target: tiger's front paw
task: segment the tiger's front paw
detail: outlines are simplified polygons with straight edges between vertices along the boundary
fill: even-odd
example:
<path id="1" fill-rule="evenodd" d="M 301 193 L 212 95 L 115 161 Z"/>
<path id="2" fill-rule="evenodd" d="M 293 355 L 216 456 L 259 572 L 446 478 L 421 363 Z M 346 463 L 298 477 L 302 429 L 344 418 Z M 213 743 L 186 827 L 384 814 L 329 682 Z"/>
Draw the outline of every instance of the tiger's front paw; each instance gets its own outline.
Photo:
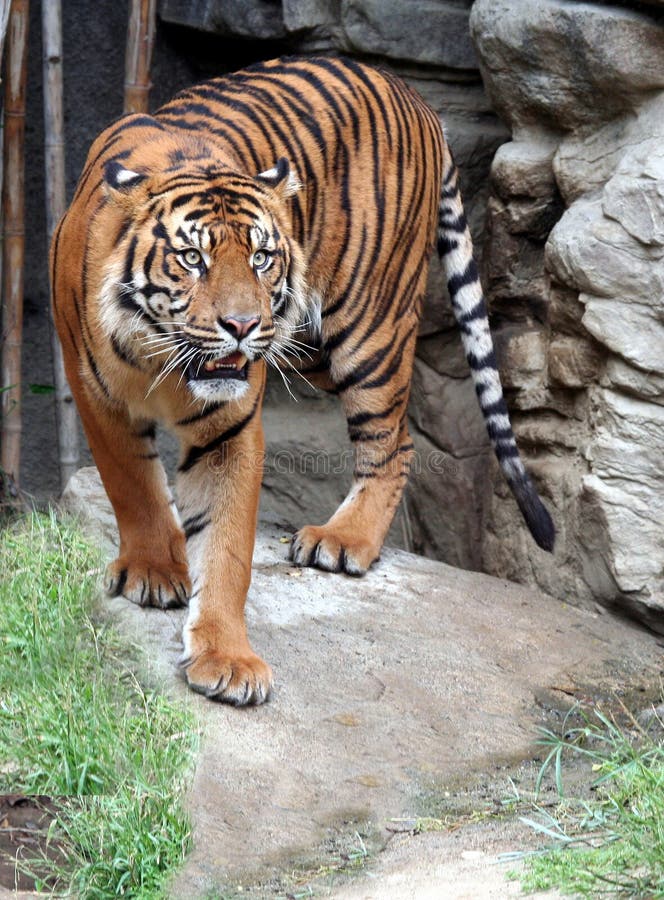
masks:
<path id="1" fill-rule="evenodd" d="M 271 668 L 248 647 L 236 655 L 232 652 L 210 648 L 182 660 L 181 665 L 185 670 L 188 683 L 191 688 L 211 699 L 236 706 L 255 705 L 261 704 L 269 698 L 273 681 Z"/>
<path id="2" fill-rule="evenodd" d="M 164 609 L 186 605 L 191 591 L 191 584 L 186 566 L 170 562 L 166 565 L 145 560 L 130 560 L 125 557 L 120 557 L 107 566 L 104 582 L 105 591 L 111 596 L 120 595 L 142 607 L 152 606 Z"/>
<path id="3" fill-rule="evenodd" d="M 349 533 L 344 529 L 337 530 L 327 524 L 326 526 L 306 526 L 296 533 L 292 540 L 289 556 L 296 565 L 314 567 L 333 572 L 342 572 L 361 577 L 379 556 L 380 548 L 376 548 L 373 543 Z"/>

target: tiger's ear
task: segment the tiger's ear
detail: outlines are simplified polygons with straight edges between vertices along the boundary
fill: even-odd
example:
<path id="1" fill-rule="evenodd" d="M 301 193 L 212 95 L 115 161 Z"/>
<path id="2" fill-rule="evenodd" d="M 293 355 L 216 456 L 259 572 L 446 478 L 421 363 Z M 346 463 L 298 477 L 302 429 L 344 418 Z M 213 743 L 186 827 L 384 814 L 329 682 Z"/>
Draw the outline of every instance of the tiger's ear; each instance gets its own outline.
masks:
<path id="1" fill-rule="evenodd" d="M 257 180 L 271 188 L 281 195 L 283 200 L 293 195 L 301 189 L 302 185 L 285 157 L 281 157 L 277 161 L 276 165 L 272 168 L 261 173 L 256 176 Z"/>
<path id="2" fill-rule="evenodd" d="M 133 206 L 139 198 L 138 194 L 144 191 L 137 192 L 138 187 L 144 184 L 148 176 L 126 168 L 115 160 L 111 160 L 104 166 L 104 182 L 107 195 L 113 200 L 123 206 Z"/>

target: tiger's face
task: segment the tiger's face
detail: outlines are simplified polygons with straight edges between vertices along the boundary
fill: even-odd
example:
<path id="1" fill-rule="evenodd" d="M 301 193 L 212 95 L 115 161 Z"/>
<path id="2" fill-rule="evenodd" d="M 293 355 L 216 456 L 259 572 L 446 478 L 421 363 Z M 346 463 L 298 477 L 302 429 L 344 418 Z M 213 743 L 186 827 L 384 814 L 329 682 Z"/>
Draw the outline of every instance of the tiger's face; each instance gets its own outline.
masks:
<path id="1" fill-rule="evenodd" d="M 249 367 L 260 358 L 272 363 L 288 348 L 292 334 L 307 317 L 301 248 L 287 234 L 284 200 L 297 189 L 285 160 L 280 160 L 275 168 L 255 177 L 193 166 L 151 177 L 125 168 L 118 162 L 106 163 L 105 178 L 109 202 L 118 204 L 125 216 L 121 236 L 107 266 L 102 297 L 102 322 L 111 339 L 139 354 L 139 362 L 154 374 L 150 392 L 172 373 L 179 374 L 195 398 L 205 401 L 237 400 L 247 391 Z"/>

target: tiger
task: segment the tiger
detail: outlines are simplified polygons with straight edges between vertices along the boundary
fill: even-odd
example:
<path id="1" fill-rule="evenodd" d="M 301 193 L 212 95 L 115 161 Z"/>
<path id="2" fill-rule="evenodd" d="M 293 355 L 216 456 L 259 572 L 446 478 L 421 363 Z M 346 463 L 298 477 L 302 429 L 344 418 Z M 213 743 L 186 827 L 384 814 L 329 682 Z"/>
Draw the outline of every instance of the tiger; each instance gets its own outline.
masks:
<path id="1" fill-rule="evenodd" d="M 534 540 L 545 550 L 553 550 L 555 528 L 520 458 L 502 390 L 479 275 L 459 187 L 459 175 L 437 114 L 400 77 L 349 58 L 279 57 L 181 91 L 153 114 L 127 114 L 108 127 L 92 144 L 72 201 L 53 236 L 50 258 L 53 312 L 71 390 L 96 464 L 116 516 L 120 551 L 105 571 L 105 590 L 137 604 L 165 609 L 187 604 L 181 663 L 188 685 L 208 698 L 239 706 L 264 703 L 274 689 L 271 667 L 251 648 L 245 618 L 265 446 L 261 414 L 268 365 L 296 367 L 311 383 L 340 397 L 354 454 L 353 481 L 347 496 L 325 525 L 305 525 L 291 538 L 291 563 L 359 577 L 377 560 L 409 474 L 414 452 L 407 417 L 413 362 L 431 254 L 437 247 L 479 403 L 495 454 Z M 155 443 L 156 425 L 172 430 L 181 445 L 174 500 Z"/>

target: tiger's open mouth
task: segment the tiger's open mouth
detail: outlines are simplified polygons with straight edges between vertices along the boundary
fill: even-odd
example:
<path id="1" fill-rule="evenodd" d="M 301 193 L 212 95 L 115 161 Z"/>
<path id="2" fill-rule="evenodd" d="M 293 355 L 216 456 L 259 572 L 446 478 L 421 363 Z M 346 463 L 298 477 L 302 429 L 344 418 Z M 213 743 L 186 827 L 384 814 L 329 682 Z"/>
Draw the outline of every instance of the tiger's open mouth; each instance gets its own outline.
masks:
<path id="1" fill-rule="evenodd" d="M 249 361 L 243 353 L 236 351 L 228 356 L 203 362 L 197 361 L 190 363 L 187 367 L 187 378 L 191 381 L 205 381 L 227 379 L 247 380 L 248 366 Z"/>

